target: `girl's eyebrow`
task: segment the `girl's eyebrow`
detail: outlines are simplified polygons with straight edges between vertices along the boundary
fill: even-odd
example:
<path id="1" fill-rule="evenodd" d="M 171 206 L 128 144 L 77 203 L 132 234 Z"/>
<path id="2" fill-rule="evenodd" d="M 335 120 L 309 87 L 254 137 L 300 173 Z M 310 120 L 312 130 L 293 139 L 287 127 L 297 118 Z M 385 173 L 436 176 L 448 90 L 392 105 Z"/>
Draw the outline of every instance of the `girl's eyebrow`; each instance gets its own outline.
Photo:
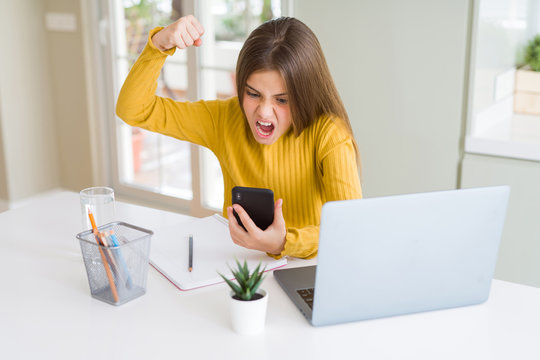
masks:
<path id="1" fill-rule="evenodd" d="M 255 92 L 260 93 L 260 91 L 259 91 L 248 84 L 246 82 L 246 86 L 250 89 Z M 278 97 L 281 96 L 285 96 L 288 94 L 286 93 L 279 93 L 281 94 L 276 94 L 272 96 Z"/>

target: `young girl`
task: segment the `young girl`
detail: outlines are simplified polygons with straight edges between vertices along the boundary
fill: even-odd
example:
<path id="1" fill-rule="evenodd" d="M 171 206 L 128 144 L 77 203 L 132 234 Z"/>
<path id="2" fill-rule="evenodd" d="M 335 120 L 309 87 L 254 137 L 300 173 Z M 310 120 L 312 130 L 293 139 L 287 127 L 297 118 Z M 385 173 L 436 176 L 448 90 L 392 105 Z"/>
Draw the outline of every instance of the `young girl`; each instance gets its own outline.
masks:
<path id="1" fill-rule="evenodd" d="M 303 258 L 311 258 L 317 255 L 321 206 L 328 201 L 362 198 L 358 171 L 357 149 L 347 114 L 332 79 L 318 40 L 306 25 L 294 18 L 280 18 L 266 22 L 252 32 L 241 49 L 236 68 L 236 86 L 238 96 L 225 100 L 189 102 L 178 102 L 155 95 L 158 76 L 167 56 L 192 45 L 201 47 L 204 30 L 196 18 L 190 15 L 182 18 L 164 28 L 156 28 L 150 32 L 147 44 L 125 80 L 117 102 L 117 115 L 128 124 L 208 147 L 219 159 L 224 179 L 224 197 L 223 214 L 228 217 L 231 237 L 236 244 L 261 251 L 278 258 L 286 255 Z M 234 186 L 258 187 L 273 189 L 276 199 L 273 224 L 264 231 L 258 228 L 239 205 L 231 206 L 231 191 Z M 240 226 L 233 215 L 234 207 L 247 231 Z"/>

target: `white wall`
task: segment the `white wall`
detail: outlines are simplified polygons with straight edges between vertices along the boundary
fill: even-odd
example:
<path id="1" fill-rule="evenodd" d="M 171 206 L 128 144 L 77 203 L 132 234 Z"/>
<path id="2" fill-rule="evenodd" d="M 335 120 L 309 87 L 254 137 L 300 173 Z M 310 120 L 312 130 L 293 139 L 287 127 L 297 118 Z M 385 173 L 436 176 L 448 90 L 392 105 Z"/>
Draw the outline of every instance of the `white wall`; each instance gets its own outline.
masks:
<path id="1" fill-rule="evenodd" d="M 49 65 L 47 39 L 44 24 L 44 2 L 40 0 L 25 0 L 21 1 L 0 1 L 0 32 L 3 36 L 2 53 L 0 57 L 0 128 L 1 132 L 0 151 L 0 162 L 4 167 L 0 173 L 0 185 L 4 187 L 0 194 L 6 200 L 13 201 L 59 186 L 57 132 L 51 95 L 51 79 L 49 75 Z"/>
<path id="2" fill-rule="evenodd" d="M 7 175 L 5 164 L 4 155 L 3 157 L 4 151 L 3 138 L 2 133 L 3 135 L 2 126 L 2 109 L 0 108 L 0 212 L 7 210 L 9 208 L 8 197 L 7 178 L 6 173 Z M 0 94 L 0 105 L 1 107 L 1 92 Z"/>
<path id="3" fill-rule="evenodd" d="M 456 188 L 457 184 L 462 132 L 462 119 L 468 20 L 470 3 L 466 0 L 410 0 L 406 1 L 392 0 L 329 1 L 323 0 L 295 0 L 294 15 L 312 28 L 320 40 L 332 73 L 349 114 L 362 157 L 364 192 L 366 197 Z"/>
<path id="4" fill-rule="evenodd" d="M 45 12 L 73 14 L 76 20 L 77 26 L 74 32 L 47 31 L 47 44 L 49 51 L 49 69 L 52 79 L 52 94 L 57 126 L 58 151 L 57 155 L 59 163 L 60 184 L 63 188 L 76 191 L 80 190 L 93 184 L 91 149 L 91 134 L 86 87 L 84 51 L 80 0 L 47 0 Z"/>
<path id="5" fill-rule="evenodd" d="M 19 1 L 0 1 L 0 32 L 4 34 L 2 55 L 0 61 L 0 212 L 11 204 L 56 188 L 79 190 L 92 184 L 92 168 L 84 57 L 80 12 L 80 1 L 68 0 L 17 0 Z M 45 26 L 45 17 L 48 12 L 70 13 L 76 17 L 77 27 L 74 32 L 61 32 L 48 30 Z"/>
<path id="6" fill-rule="evenodd" d="M 540 162 L 479 155 L 467 154 L 464 158 L 462 187 L 473 187 L 495 185 L 509 185 L 511 190 L 506 221 L 499 252 L 499 256 L 495 273 L 495 278 L 540 287 L 540 185 Z"/>

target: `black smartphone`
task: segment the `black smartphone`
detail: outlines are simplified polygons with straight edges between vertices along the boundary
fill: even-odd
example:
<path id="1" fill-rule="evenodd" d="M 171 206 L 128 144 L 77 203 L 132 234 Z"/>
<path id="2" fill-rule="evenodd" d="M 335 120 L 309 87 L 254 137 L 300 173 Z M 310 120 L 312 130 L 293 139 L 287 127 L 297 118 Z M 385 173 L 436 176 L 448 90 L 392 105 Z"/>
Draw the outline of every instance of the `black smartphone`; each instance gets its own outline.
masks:
<path id="1" fill-rule="evenodd" d="M 241 205 L 253 221 L 261 230 L 265 230 L 273 223 L 274 217 L 274 194 L 272 190 L 263 188 L 243 187 L 236 186 L 232 190 L 232 203 Z M 234 215 L 238 223 L 247 231 L 241 221 L 237 213 L 233 210 Z"/>

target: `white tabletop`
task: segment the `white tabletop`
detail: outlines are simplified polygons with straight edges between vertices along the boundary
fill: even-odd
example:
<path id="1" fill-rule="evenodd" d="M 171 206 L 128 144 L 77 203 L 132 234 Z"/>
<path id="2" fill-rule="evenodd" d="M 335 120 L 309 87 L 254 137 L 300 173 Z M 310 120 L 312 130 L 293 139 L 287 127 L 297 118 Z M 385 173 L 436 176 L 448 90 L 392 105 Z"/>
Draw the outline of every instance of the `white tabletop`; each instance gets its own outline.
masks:
<path id="1" fill-rule="evenodd" d="M 228 307 L 228 289 L 225 284 L 184 292 L 178 290 L 152 268 L 149 269 L 146 295 L 117 307 L 91 298 L 80 248 L 75 236 L 81 229 L 79 199 L 77 193 L 61 192 L 38 200 L 22 208 L 0 213 L 0 277 L 3 289 L 0 296 L 0 357 L 7 359 L 153 359 L 174 358 L 197 359 L 329 359 L 360 358 L 371 359 L 540 359 L 540 289 L 494 280 L 490 297 L 485 304 L 461 308 L 316 328 L 312 328 L 269 274 L 262 287 L 270 293 L 266 325 L 264 333 L 254 337 L 239 336 L 230 329 Z M 149 229 L 154 229 L 182 220 L 182 215 L 117 202 L 117 219 Z M 302 266 L 314 262 L 292 259 L 288 266 Z"/>

